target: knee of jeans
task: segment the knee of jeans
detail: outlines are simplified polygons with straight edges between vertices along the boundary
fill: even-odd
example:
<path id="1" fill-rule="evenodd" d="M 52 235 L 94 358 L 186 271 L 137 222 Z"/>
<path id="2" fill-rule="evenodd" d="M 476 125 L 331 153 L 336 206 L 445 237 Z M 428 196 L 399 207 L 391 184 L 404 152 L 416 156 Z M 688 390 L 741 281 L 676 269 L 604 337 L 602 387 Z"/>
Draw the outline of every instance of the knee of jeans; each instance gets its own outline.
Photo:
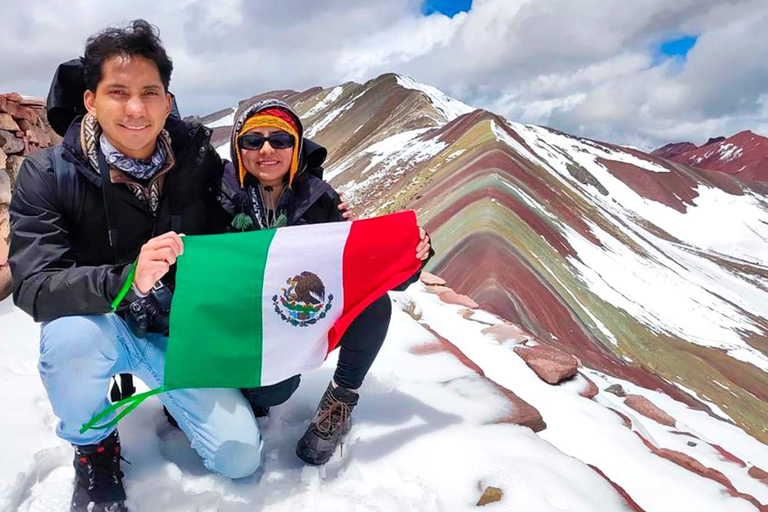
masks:
<path id="1" fill-rule="evenodd" d="M 224 476 L 232 479 L 245 478 L 255 473 L 262 463 L 262 441 L 259 435 L 256 443 L 249 443 L 233 440 L 223 442 L 218 448 L 213 458 L 211 469 Z"/>
<path id="2" fill-rule="evenodd" d="M 96 315 L 92 316 L 76 316 L 62 317 L 45 324 L 41 331 L 40 360 L 41 367 L 59 361 L 69 361 L 85 357 L 91 357 L 100 354 L 114 360 L 117 356 L 117 351 L 113 340 L 108 340 L 109 336 L 106 332 L 107 326 L 107 320 L 104 315 Z"/>

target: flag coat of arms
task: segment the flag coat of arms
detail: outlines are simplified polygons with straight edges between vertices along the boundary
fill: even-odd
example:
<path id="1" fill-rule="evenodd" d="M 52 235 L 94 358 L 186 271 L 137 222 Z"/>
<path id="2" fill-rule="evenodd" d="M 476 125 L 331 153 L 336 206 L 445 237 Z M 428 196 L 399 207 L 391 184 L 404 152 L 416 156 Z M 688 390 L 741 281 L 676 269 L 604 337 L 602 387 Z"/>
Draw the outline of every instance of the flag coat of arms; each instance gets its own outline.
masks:
<path id="1" fill-rule="evenodd" d="M 163 386 L 118 402 L 92 419 L 82 429 L 111 427 L 148 397 L 169 390 L 187 388 L 250 388 L 270 385 L 318 367 L 338 344 L 347 327 L 373 301 L 410 278 L 422 265 L 414 254 L 420 238 L 415 213 L 407 211 L 370 219 L 291 227 L 251 232 L 184 237 L 184 254 L 177 259 L 176 283 L 170 316 L 170 336 L 166 356 Z M 96 424 L 124 407 L 120 413 L 105 424 Z"/>

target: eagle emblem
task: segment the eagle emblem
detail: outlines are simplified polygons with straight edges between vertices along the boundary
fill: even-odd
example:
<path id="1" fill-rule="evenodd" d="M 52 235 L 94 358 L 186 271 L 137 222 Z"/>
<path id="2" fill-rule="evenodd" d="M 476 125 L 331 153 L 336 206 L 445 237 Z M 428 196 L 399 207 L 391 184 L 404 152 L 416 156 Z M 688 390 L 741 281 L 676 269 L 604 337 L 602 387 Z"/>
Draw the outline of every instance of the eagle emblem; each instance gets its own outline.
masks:
<path id="1" fill-rule="evenodd" d="M 281 319 L 296 327 L 305 327 L 314 324 L 321 319 L 326 317 L 327 312 L 332 308 L 333 294 L 326 295 L 325 285 L 317 275 L 308 271 L 304 271 L 299 274 L 286 280 L 286 287 L 282 287 L 279 294 L 274 295 L 272 299 L 275 311 Z"/>

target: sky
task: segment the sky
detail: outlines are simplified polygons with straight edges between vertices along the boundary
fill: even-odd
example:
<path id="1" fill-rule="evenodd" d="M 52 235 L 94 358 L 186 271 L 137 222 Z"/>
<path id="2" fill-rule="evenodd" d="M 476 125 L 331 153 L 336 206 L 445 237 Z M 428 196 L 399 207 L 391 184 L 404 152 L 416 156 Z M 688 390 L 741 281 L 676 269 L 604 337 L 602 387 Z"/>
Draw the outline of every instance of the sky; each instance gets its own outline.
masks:
<path id="1" fill-rule="evenodd" d="M 511 120 L 549 126 L 574 134 L 649 150 L 669 142 L 688 141 L 699 144 L 716 135 L 731 135 L 747 128 L 768 137 L 768 29 L 768 3 L 764 0 L 479 0 L 390 0 L 384 3 L 361 0 L 284 0 L 276 3 L 259 0 L 164 0 L 103 1 L 75 0 L 64 5 L 52 0 L 30 0 L 24 3 L 0 0 L 3 17 L 3 43 L 0 48 L 0 92 L 18 91 L 23 94 L 45 96 L 56 64 L 82 54 L 86 37 L 109 25 L 119 25 L 141 16 L 157 26 L 175 66 L 170 89 L 177 95 L 182 115 L 211 113 L 258 93 L 278 89 L 302 90 L 314 86 L 330 87 L 348 81 L 364 82 L 386 72 L 400 73 L 436 87 L 470 105 L 496 112 Z"/>

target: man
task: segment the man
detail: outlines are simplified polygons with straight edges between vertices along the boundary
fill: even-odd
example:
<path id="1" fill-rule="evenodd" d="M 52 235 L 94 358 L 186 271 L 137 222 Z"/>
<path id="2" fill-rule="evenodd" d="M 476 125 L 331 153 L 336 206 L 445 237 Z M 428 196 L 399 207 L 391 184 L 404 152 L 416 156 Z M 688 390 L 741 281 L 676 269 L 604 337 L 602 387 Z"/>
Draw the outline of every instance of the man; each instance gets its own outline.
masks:
<path id="1" fill-rule="evenodd" d="M 119 438 L 116 431 L 79 431 L 81 425 L 109 404 L 105 392 L 115 374 L 133 373 L 152 387 L 162 383 L 164 352 L 167 341 L 158 308 L 143 310 L 132 323 L 149 331 L 144 338 L 137 336 L 124 318 L 134 318 L 123 310 L 144 295 L 162 297 L 161 290 L 173 286 L 172 266 L 183 250 L 180 233 L 201 234 L 224 231 L 231 218 L 217 204 L 223 165 L 210 143 L 210 129 L 169 118 L 171 98 L 167 91 L 173 66 L 152 26 L 140 19 L 123 29 L 108 29 L 88 40 L 83 60 L 86 116 L 71 123 L 61 144 L 28 156 L 20 170 L 10 211 L 12 229 L 10 263 L 14 278 L 14 302 L 42 324 L 39 369 L 55 414 L 60 418 L 56 433 L 75 447 L 76 482 L 72 510 L 125 510 Z M 161 399 L 202 458 L 205 467 L 231 478 L 248 477 L 260 465 L 262 442 L 250 405 L 238 389 L 203 389 L 168 392 Z"/>
<path id="2" fill-rule="evenodd" d="M 183 251 L 182 234 L 224 233 L 232 220 L 231 190 L 227 190 L 223 163 L 210 144 L 211 130 L 172 117 L 172 96 L 167 92 L 173 67 L 153 27 L 139 19 L 124 29 L 109 28 L 88 40 L 82 61 L 86 115 L 68 124 L 73 110 L 66 105 L 50 118 L 53 125 L 68 126 L 62 144 L 28 156 L 20 170 L 10 211 L 12 229 L 10 263 L 14 278 L 14 302 L 42 324 L 39 371 L 58 419 L 57 435 L 74 445 L 76 478 L 71 510 L 122 511 L 126 497 L 122 482 L 120 446 L 117 430 L 79 432 L 81 425 L 110 404 L 105 396 L 112 376 L 125 373 L 138 375 L 151 389 L 162 385 L 171 291 L 174 284 L 174 264 Z M 249 390 L 247 398 L 237 389 L 177 390 L 159 396 L 208 469 L 233 479 L 251 475 L 261 464 L 262 443 L 253 409 L 264 413 L 268 407 L 286 400 L 298 384 L 298 377 L 272 387 Z M 355 320 L 362 342 L 375 322 L 382 343 L 388 324 L 374 307 Z M 308 140 L 302 156 L 309 173 L 320 173 L 326 150 Z M 340 439 L 337 434 L 328 445 L 328 457 Z M 432 253 L 425 234 L 421 250 Z M 344 203 L 338 207 L 348 219 Z M 378 301 L 389 308 L 389 299 Z"/>

